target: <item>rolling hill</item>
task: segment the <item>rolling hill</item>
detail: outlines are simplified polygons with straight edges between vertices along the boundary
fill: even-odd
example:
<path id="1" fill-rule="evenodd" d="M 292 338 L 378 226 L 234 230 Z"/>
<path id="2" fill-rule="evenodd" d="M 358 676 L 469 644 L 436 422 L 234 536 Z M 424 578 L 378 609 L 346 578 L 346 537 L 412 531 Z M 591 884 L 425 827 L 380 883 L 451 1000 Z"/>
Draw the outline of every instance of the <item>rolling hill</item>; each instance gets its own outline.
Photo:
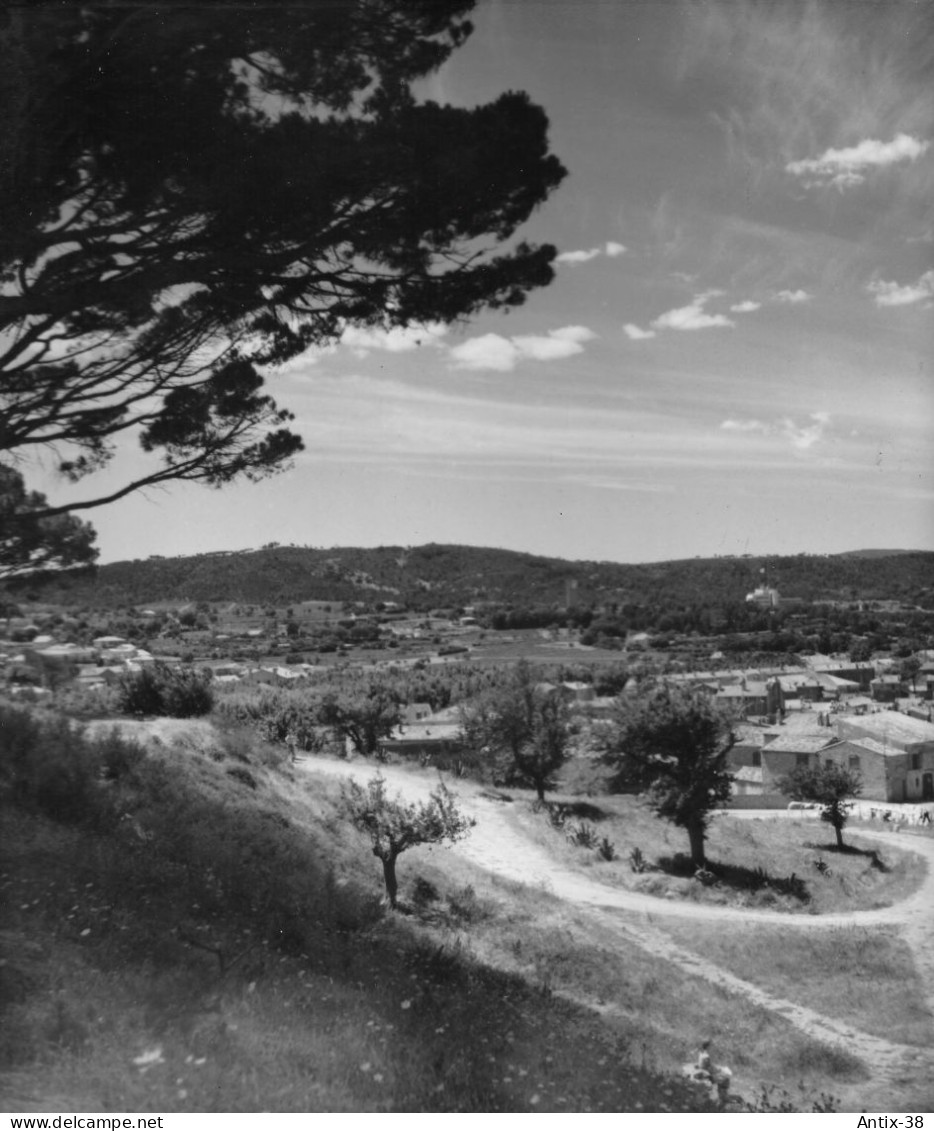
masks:
<path id="1" fill-rule="evenodd" d="M 306 600 L 397 604 L 419 609 L 491 603 L 516 607 L 580 605 L 636 604 L 674 607 L 739 601 L 765 579 L 785 596 L 813 600 L 898 600 L 928 608 L 934 607 L 934 553 L 921 551 L 864 551 L 835 555 L 699 558 L 644 564 L 572 561 L 492 548 L 431 544 L 418 547 L 328 548 L 271 545 L 258 549 L 110 563 L 91 571 L 73 571 L 20 578 L 7 584 L 15 600 L 29 597 L 46 602 L 101 607 L 137 606 L 164 601 L 232 601 L 279 606 Z"/>

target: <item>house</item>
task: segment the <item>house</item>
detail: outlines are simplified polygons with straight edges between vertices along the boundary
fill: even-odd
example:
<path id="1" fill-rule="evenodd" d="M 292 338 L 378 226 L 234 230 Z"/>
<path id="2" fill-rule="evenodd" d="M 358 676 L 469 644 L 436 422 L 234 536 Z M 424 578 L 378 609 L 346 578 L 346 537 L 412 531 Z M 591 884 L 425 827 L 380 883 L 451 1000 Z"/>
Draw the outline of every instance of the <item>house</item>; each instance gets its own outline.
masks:
<path id="1" fill-rule="evenodd" d="M 875 714 L 856 717 L 841 716 L 835 723 L 840 741 L 849 741 L 867 749 L 877 762 L 883 760 L 884 766 L 861 764 L 860 771 L 864 781 L 864 794 L 867 798 L 899 802 L 934 800 L 934 724 L 896 711 L 881 711 Z M 879 792 L 884 787 L 884 796 Z"/>
<path id="2" fill-rule="evenodd" d="M 825 675 L 856 683 L 861 691 L 868 692 L 871 682 L 875 675 L 875 671 L 872 664 L 859 662 L 845 661 L 835 661 L 824 658 L 813 657 L 810 666 L 812 671 L 818 676 Z"/>
<path id="3" fill-rule="evenodd" d="M 439 720 L 435 715 L 414 723 L 408 724 L 404 723 L 394 729 L 388 738 L 381 740 L 379 749 L 385 754 L 395 754 L 408 759 L 429 758 L 438 755 L 455 755 L 462 747 L 462 731 L 459 723 Z"/>
<path id="4" fill-rule="evenodd" d="M 734 796 L 756 796 L 761 795 L 765 792 L 763 784 L 763 772 L 761 767 L 742 766 L 733 773 L 732 792 Z"/>
<path id="5" fill-rule="evenodd" d="M 784 711 L 784 694 L 779 680 L 774 677 L 765 681 L 748 680 L 744 675 L 739 683 L 721 687 L 714 696 L 715 700 L 735 708 L 745 718 L 755 717 L 776 716 Z"/>
<path id="6" fill-rule="evenodd" d="M 816 766 L 823 751 L 837 740 L 833 734 L 825 730 L 824 733 L 801 733 L 775 734 L 768 736 L 760 751 L 763 788 L 765 792 L 777 792 L 779 782 L 788 776 L 799 766 Z"/>
<path id="7" fill-rule="evenodd" d="M 893 674 L 879 675 L 871 681 L 870 687 L 872 699 L 877 702 L 890 703 L 908 694 L 908 685 L 900 676 Z"/>
<path id="8" fill-rule="evenodd" d="M 431 705 L 426 702 L 414 702 L 406 705 L 402 711 L 402 720 L 404 725 L 413 724 L 427 718 L 432 715 Z"/>
<path id="9" fill-rule="evenodd" d="M 820 762 L 825 765 L 835 765 L 860 775 L 862 783 L 861 796 L 869 800 L 900 802 L 908 799 L 907 778 L 911 756 L 894 747 L 885 745 L 872 738 L 847 738 L 836 742 L 820 752 Z M 917 799 L 921 799 L 921 790 L 919 782 Z"/>
<path id="10" fill-rule="evenodd" d="M 799 699 L 809 701 L 822 701 L 824 694 L 824 686 L 811 672 L 806 674 L 780 675 L 776 677 L 786 699 L 792 696 Z"/>

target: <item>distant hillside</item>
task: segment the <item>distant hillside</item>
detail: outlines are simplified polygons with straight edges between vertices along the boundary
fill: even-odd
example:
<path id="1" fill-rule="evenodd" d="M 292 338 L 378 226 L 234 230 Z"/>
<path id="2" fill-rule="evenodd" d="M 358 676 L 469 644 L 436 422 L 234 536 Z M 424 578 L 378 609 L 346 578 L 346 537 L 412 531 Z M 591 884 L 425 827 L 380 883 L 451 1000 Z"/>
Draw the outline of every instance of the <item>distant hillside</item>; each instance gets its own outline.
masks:
<path id="1" fill-rule="evenodd" d="M 765 580 L 778 587 L 782 595 L 810 600 L 901 600 L 934 607 L 934 553 L 917 551 L 869 552 L 824 556 L 700 558 L 634 565 L 605 562 L 575 562 L 498 549 L 431 544 L 413 548 L 394 547 L 317 549 L 271 545 L 262 549 L 120 562 L 101 566 L 93 573 L 64 573 L 24 579 L 10 586 L 14 596 L 66 604 L 104 607 L 141 606 L 162 601 L 232 601 L 263 605 L 285 605 L 305 600 L 394 602 L 421 609 L 489 603 L 517 606 L 565 606 L 569 593 L 577 605 L 631 604 L 672 607 L 742 601 L 746 593 Z"/>
<path id="2" fill-rule="evenodd" d="M 863 549 L 859 550 L 848 551 L 837 556 L 843 557 L 862 558 L 874 558 L 889 557 L 913 553 L 913 551 L 901 549 Z"/>

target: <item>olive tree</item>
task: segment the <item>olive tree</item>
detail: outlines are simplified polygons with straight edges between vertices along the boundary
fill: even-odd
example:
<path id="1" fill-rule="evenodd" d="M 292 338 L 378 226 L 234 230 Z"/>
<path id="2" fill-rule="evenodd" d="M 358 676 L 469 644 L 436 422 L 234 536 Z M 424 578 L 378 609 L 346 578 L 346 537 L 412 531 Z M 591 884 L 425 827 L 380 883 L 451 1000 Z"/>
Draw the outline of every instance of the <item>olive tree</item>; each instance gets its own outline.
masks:
<path id="1" fill-rule="evenodd" d="M 462 815 L 455 804 L 455 796 L 441 780 L 427 802 L 407 803 L 398 795 L 394 798 L 388 797 L 386 780 L 379 773 L 364 787 L 352 779 L 344 785 L 344 802 L 351 823 L 371 840 L 373 854 L 381 860 L 387 896 L 391 907 L 397 907 L 398 884 L 396 874 L 396 861 L 403 852 L 412 847 L 423 844 L 453 843 L 467 836 L 475 821 Z"/>

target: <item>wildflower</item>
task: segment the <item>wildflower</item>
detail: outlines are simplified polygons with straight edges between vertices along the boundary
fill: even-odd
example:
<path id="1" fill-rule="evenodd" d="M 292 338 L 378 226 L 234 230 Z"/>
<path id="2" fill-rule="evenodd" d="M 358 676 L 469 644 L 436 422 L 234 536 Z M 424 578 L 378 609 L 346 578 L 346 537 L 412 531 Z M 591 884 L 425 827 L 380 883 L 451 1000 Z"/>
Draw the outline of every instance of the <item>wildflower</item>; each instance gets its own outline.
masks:
<path id="1" fill-rule="evenodd" d="M 384 1078 L 382 1073 L 375 1073 L 372 1077 L 374 1081 L 378 1083 L 382 1083 Z"/>
<path id="2" fill-rule="evenodd" d="M 537 1105 L 540 1101 L 540 1097 L 537 1093 L 531 1096 L 529 1101 L 530 1105 Z"/>
<path id="3" fill-rule="evenodd" d="M 371 1066 L 370 1062 L 365 1062 L 359 1066 L 362 1072 L 368 1072 L 371 1070 Z"/>
<path id="4" fill-rule="evenodd" d="M 412 1004 L 411 1000 L 406 1000 L 401 1003 L 401 1009 L 406 1010 L 410 1009 Z"/>

